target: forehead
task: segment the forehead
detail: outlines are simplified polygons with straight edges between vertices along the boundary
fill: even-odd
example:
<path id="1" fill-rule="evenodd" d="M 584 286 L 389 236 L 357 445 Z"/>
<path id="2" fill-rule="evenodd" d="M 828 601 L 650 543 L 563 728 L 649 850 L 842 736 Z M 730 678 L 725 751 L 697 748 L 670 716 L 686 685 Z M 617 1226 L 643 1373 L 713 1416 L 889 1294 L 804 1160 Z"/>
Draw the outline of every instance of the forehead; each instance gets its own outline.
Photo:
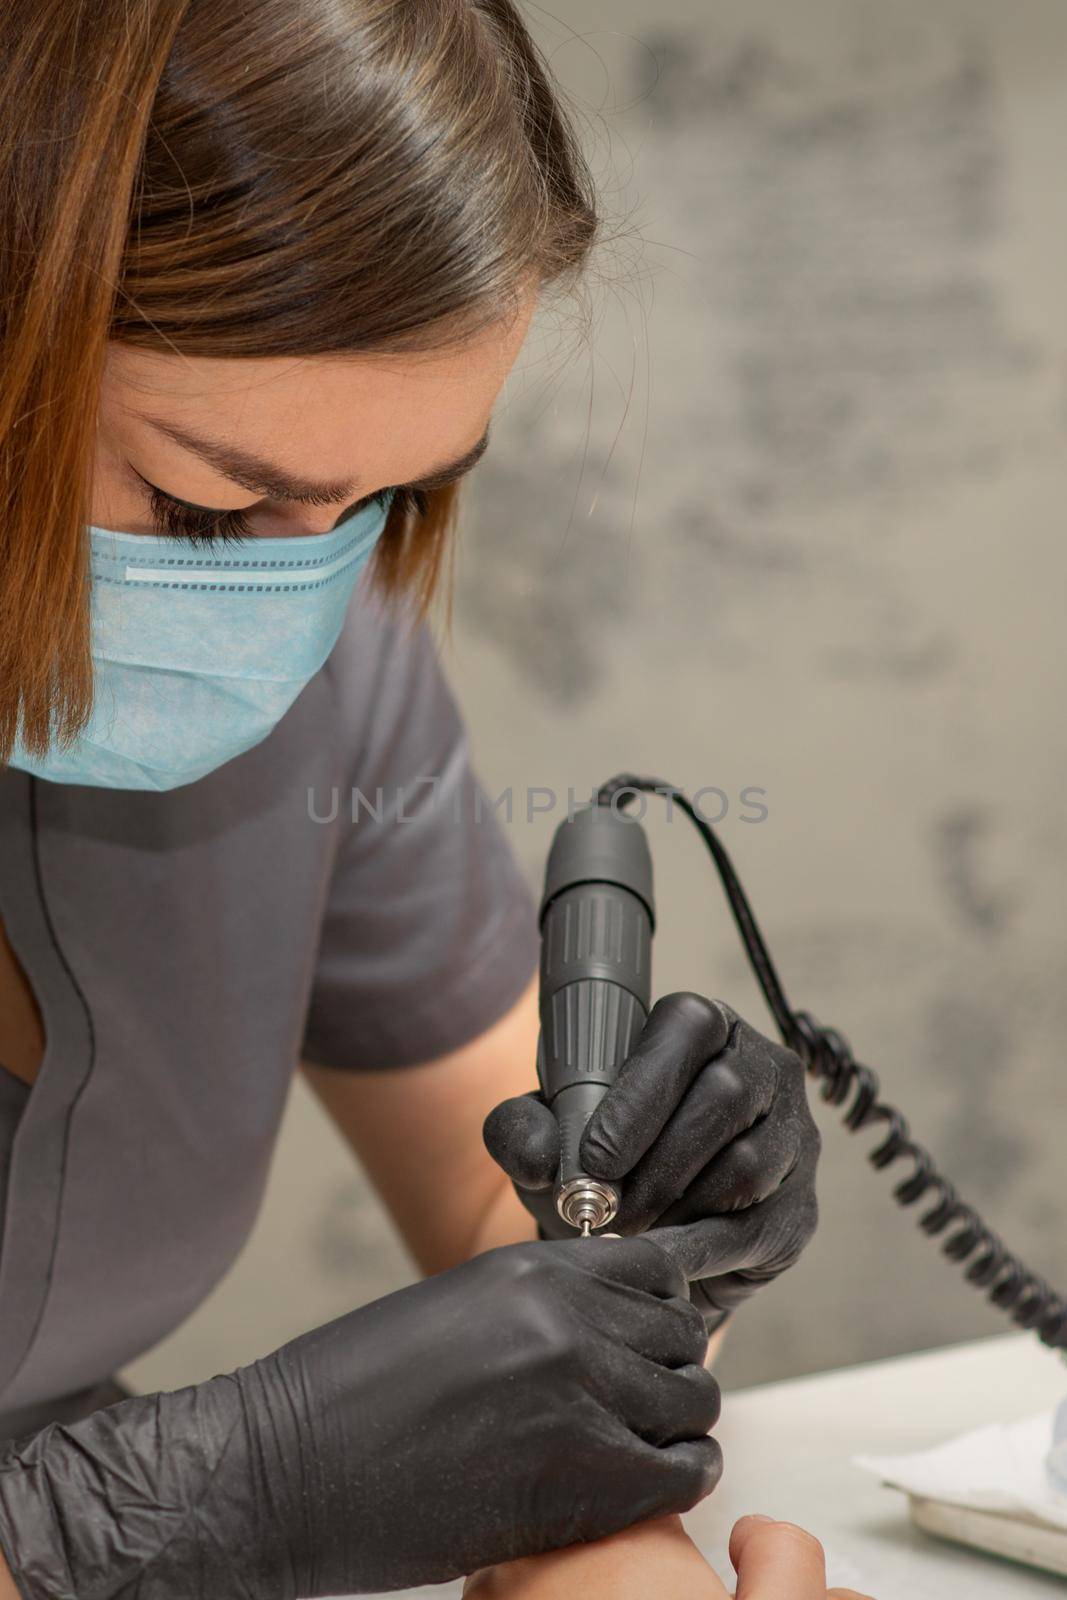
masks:
<path id="1" fill-rule="evenodd" d="M 144 417 L 149 416 L 244 447 L 301 471 L 313 464 L 317 476 L 343 478 L 357 471 L 362 478 L 393 482 L 420 475 L 429 463 L 473 444 L 483 431 L 497 395 L 522 346 L 534 307 L 530 299 L 513 315 L 453 349 L 418 354 L 222 359 L 149 351 L 113 344 L 109 350 L 101 394 L 101 427 L 116 441 L 160 450 L 159 436 Z"/>

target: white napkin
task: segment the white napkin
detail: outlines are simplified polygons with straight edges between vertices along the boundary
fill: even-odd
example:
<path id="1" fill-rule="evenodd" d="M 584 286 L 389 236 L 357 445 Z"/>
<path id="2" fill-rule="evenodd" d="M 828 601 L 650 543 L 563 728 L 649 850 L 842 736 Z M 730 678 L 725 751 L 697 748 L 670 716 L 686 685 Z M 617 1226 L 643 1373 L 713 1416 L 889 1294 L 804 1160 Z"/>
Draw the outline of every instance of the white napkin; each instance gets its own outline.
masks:
<path id="1" fill-rule="evenodd" d="M 1053 1412 L 1047 1411 L 1007 1425 L 996 1424 L 980 1427 L 941 1445 L 919 1453 L 894 1456 L 853 1456 L 853 1462 L 891 1485 L 912 1494 L 974 1509 L 1012 1513 L 1025 1513 L 1053 1527 L 1067 1529 L 1067 1494 L 1058 1491 L 1046 1467 L 1053 1443 Z"/>

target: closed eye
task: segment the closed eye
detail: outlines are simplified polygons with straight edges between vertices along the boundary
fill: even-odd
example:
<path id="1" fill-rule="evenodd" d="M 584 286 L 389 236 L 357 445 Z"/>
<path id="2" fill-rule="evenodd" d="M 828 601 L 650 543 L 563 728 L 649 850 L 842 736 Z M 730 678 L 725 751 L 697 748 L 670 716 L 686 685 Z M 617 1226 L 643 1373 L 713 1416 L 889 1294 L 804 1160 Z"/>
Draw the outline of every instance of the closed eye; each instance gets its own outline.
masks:
<path id="1" fill-rule="evenodd" d="M 185 502 L 147 481 L 130 464 L 130 470 L 141 483 L 148 497 L 157 532 L 192 541 L 241 540 L 255 536 L 244 511 L 222 511 Z M 325 501 L 312 494 L 309 487 L 281 480 L 276 470 L 243 453 L 194 437 L 160 419 L 146 416 L 142 419 L 240 484 L 239 468 L 246 468 L 272 480 L 255 482 L 246 477 L 242 486 L 269 497 L 309 504 L 336 503 L 336 495 Z M 472 470 L 489 447 L 490 427 L 467 453 L 414 482 L 367 496 L 349 506 L 335 522 L 334 527 L 391 492 L 394 507 L 407 515 L 426 516 L 431 492 L 455 484 Z"/>
<path id="2" fill-rule="evenodd" d="M 182 501 L 135 473 L 145 490 L 156 532 L 160 535 L 197 543 L 242 543 L 257 536 L 248 521 L 247 510 L 217 510 Z M 393 504 L 418 516 L 424 516 L 428 508 L 429 493 L 411 486 L 401 486 L 393 492 Z M 383 489 L 352 504 L 338 517 L 335 527 L 375 503 L 383 503 L 391 491 Z"/>

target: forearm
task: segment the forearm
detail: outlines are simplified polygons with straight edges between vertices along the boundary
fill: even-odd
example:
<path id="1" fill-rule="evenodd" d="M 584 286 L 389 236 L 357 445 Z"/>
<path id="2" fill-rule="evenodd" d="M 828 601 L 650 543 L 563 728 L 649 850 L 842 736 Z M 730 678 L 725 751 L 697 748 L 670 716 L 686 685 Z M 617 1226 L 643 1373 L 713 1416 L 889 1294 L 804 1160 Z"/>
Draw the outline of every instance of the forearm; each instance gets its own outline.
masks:
<path id="1" fill-rule="evenodd" d="M 131 1396 L 62 1427 L 51 1425 L 0 1445 L 0 1595 L 6 1600 L 55 1600 L 72 1595 L 144 1593 L 158 1600 L 195 1593 L 230 1594 L 228 1582 L 252 1545 L 265 1564 L 256 1571 L 279 1570 L 290 1554 L 282 1533 L 288 1520 L 276 1480 L 262 1490 L 260 1479 L 266 1454 L 258 1450 L 253 1461 L 246 1445 L 247 1411 L 240 1384 L 234 1375 L 221 1375 L 181 1390 Z M 139 1583 L 150 1566 L 153 1581 L 142 1590 Z M 226 1534 L 235 1530 L 232 1549 L 226 1550 Z M 269 1589 L 280 1600 L 286 1591 Z"/>
<path id="2" fill-rule="evenodd" d="M 20 1600 L 20 1596 L 2 1552 L 0 1552 L 0 1600 Z"/>
<path id="3" fill-rule="evenodd" d="M 481 1214 L 469 1243 L 467 1251 L 468 1257 L 472 1258 L 489 1249 L 508 1244 L 537 1238 L 537 1226 L 532 1216 L 521 1203 L 510 1180 L 501 1172 L 500 1182 Z"/>

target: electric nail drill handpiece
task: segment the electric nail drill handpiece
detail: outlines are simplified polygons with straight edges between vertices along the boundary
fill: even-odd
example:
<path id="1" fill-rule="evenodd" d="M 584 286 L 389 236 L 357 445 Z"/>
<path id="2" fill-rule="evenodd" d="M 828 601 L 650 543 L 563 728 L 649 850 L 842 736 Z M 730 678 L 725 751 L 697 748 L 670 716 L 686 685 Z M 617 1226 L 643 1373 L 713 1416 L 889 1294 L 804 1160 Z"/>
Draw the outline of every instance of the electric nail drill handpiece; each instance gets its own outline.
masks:
<path id="1" fill-rule="evenodd" d="M 558 826 L 549 855 L 541 907 L 540 1024 L 537 1069 L 542 1092 L 559 1125 L 562 1156 L 556 1183 L 556 1206 L 561 1217 L 584 1236 L 609 1225 L 621 1201 L 617 1186 L 583 1172 L 577 1153 L 586 1124 L 618 1074 L 649 1014 L 651 981 L 651 944 L 654 922 L 651 857 L 642 824 L 611 806 L 593 805 L 577 810 Z"/>

